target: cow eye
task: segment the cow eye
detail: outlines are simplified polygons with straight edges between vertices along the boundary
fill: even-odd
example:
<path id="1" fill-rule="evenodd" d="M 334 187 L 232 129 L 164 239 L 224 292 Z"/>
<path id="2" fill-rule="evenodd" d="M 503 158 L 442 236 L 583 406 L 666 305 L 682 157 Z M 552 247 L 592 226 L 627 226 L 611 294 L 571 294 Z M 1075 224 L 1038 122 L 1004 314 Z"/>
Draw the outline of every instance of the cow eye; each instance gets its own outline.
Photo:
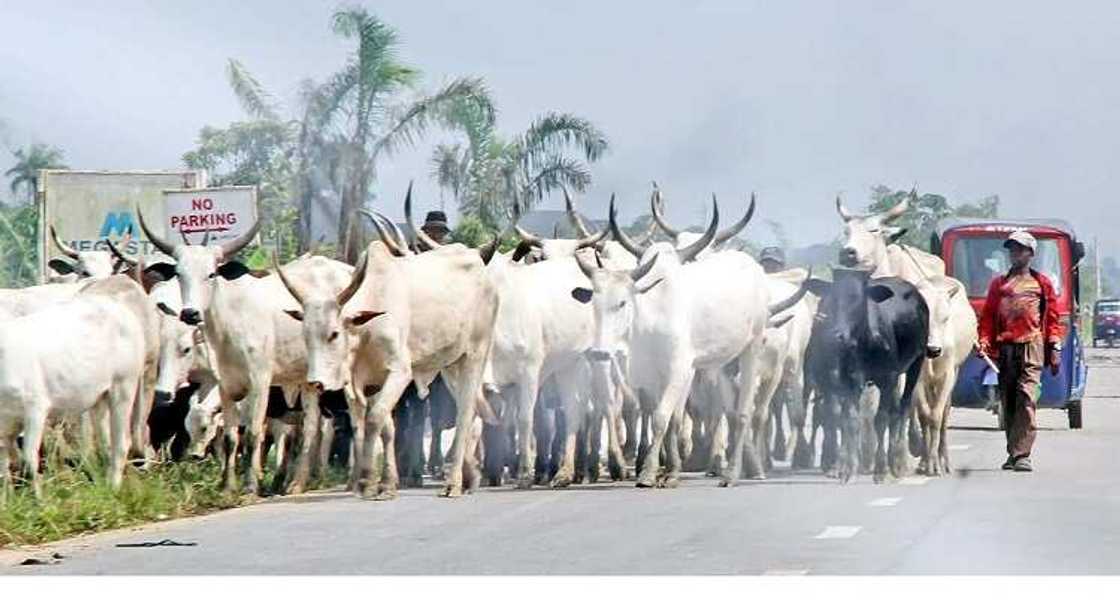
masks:
<path id="1" fill-rule="evenodd" d="M 626 305 L 626 300 L 623 300 L 618 303 L 617 308 L 620 309 L 624 308 Z"/>
<path id="2" fill-rule="evenodd" d="M 188 347 L 182 347 L 180 351 L 181 355 L 185 356 L 189 354 L 192 348 Z"/>
<path id="3" fill-rule="evenodd" d="M 209 279 L 213 279 L 218 276 L 218 273 L 217 272 L 213 272 L 209 274 L 207 278 Z"/>
<path id="4" fill-rule="evenodd" d="M 328 341 L 331 342 L 335 341 L 338 337 L 340 333 L 339 331 L 333 331 L 328 337 Z"/>

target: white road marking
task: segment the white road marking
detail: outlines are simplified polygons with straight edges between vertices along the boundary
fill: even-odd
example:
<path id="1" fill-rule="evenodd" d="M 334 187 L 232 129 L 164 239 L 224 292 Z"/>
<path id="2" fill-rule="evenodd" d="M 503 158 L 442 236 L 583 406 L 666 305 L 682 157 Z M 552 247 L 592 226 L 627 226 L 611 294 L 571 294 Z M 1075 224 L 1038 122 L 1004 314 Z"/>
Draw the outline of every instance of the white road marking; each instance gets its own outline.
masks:
<path id="1" fill-rule="evenodd" d="M 923 485 L 927 483 L 930 479 L 929 477 L 921 476 L 911 476 L 899 480 L 899 485 L 918 486 Z"/>
<path id="2" fill-rule="evenodd" d="M 810 571 L 807 569 L 773 569 L 764 571 L 762 576 L 800 576 L 807 575 Z"/>
<path id="3" fill-rule="evenodd" d="M 869 506 L 874 507 L 892 507 L 897 505 L 903 498 L 897 497 L 887 497 L 885 498 L 880 498 L 872 500 L 869 504 Z"/>
<path id="4" fill-rule="evenodd" d="M 851 538 L 861 531 L 862 526 L 828 526 L 819 534 L 814 539 L 842 539 Z"/>
<path id="5" fill-rule="evenodd" d="M 950 446 L 949 444 L 948 449 L 952 451 L 962 451 L 970 449 L 972 445 L 966 444 L 955 444 Z"/>

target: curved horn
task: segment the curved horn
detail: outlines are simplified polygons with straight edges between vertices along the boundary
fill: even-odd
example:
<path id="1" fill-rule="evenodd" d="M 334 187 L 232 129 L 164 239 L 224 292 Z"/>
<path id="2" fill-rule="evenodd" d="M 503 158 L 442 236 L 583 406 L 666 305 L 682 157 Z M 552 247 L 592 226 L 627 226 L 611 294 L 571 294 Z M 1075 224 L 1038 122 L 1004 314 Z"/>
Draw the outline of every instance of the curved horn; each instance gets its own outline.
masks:
<path id="1" fill-rule="evenodd" d="M 105 242 L 112 254 L 116 256 L 120 260 L 131 266 L 138 266 L 138 260 L 128 256 L 117 247 L 110 239 L 106 238 Z"/>
<path id="2" fill-rule="evenodd" d="M 521 216 L 520 204 L 515 199 L 513 206 L 513 216 L 512 227 L 516 233 L 526 244 L 537 247 L 541 247 L 543 242 L 541 238 L 521 228 L 518 223 Z"/>
<path id="3" fill-rule="evenodd" d="M 916 188 L 909 193 L 910 194 L 893 207 L 882 213 L 881 220 L 882 223 L 889 223 L 902 216 L 909 208 L 911 199 L 917 200 L 916 192 Z"/>
<path id="4" fill-rule="evenodd" d="M 147 225 L 141 210 L 137 206 L 136 211 L 141 228 L 145 235 L 155 247 L 165 254 L 173 257 L 178 246 L 170 243 L 154 234 Z M 255 235 L 255 227 L 253 231 Z"/>
<path id="5" fill-rule="evenodd" d="M 745 228 L 752 218 L 756 208 L 756 194 L 752 192 L 749 207 L 744 217 L 727 229 L 716 235 L 712 243 L 712 247 L 718 247 L 735 236 Z"/>
<path id="6" fill-rule="evenodd" d="M 835 202 L 837 211 L 844 222 L 847 222 L 851 220 L 855 217 L 843 204 L 838 194 Z"/>
<path id="7" fill-rule="evenodd" d="M 637 258 L 641 258 L 648 247 L 638 245 L 618 226 L 617 219 L 617 211 L 615 205 L 615 195 L 612 193 L 609 209 L 609 227 L 614 237 L 619 243 L 623 247 Z"/>
<path id="8" fill-rule="evenodd" d="M 363 252 L 355 269 L 350 283 L 342 290 L 337 294 L 336 299 L 337 305 L 341 308 L 354 296 L 361 286 L 364 280 L 367 269 L 368 259 L 368 254 Z"/>
<path id="9" fill-rule="evenodd" d="M 680 230 L 673 228 L 667 224 L 662 213 L 663 202 L 662 201 L 660 191 L 655 185 L 654 191 L 651 195 L 651 213 L 654 221 L 665 233 L 674 238 L 680 234 Z"/>
<path id="10" fill-rule="evenodd" d="M 636 239 L 637 242 L 642 245 L 647 246 L 652 242 L 658 226 L 655 222 L 651 220 L 645 233 Z"/>
<path id="11" fill-rule="evenodd" d="M 659 253 L 654 253 L 651 258 L 644 263 L 638 266 L 629 273 L 632 281 L 637 282 L 647 274 L 651 270 L 659 255 Z"/>
<path id="12" fill-rule="evenodd" d="M 373 212 L 374 216 L 381 221 L 383 225 L 387 227 L 393 235 L 394 240 L 405 255 L 409 255 L 415 252 L 415 249 L 409 245 L 407 238 L 397 224 L 380 212 Z"/>
<path id="13" fill-rule="evenodd" d="M 591 279 L 596 269 L 596 267 L 592 265 L 583 258 L 585 254 L 575 253 L 575 258 L 580 269 L 587 278 Z"/>
<path id="14" fill-rule="evenodd" d="M 566 186 L 561 185 L 565 201 L 566 210 L 570 221 L 578 233 L 579 238 L 584 239 L 593 236 L 591 232 L 583 221 L 581 216 L 575 210 L 574 206 Z"/>
<path id="15" fill-rule="evenodd" d="M 276 250 L 272 249 L 272 262 L 279 278 L 282 283 L 295 300 L 299 303 L 301 307 L 304 305 L 304 297 L 295 285 L 287 279 L 285 274 L 280 264 Z"/>
<path id="16" fill-rule="evenodd" d="M 220 247 L 223 258 L 230 258 L 252 241 L 260 229 L 261 225 L 261 221 L 259 216 L 251 228 L 246 232 L 240 236 L 232 240 L 222 243 Z"/>
<path id="17" fill-rule="evenodd" d="M 500 236 L 496 233 L 490 243 L 486 244 L 479 248 L 479 253 L 485 265 L 488 265 L 498 249 L 500 241 Z"/>
<path id="18" fill-rule="evenodd" d="M 718 226 L 719 214 L 717 202 L 713 194 L 713 210 L 712 219 L 708 228 L 699 240 L 684 248 L 677 250 L 682 264 L 692 260 L 702 251 L 709 246 L 714 239 Z"/>
<path id="19" fill-rule="evenodd" d="M 589 247 L 599 247 L 609 233 L 609 229 L 604 229 L 595 234 L 589 235 L 579 240 L 577 245 L 577 249 Z"/>
<path id="20" fill-rule="evenodd" d="M 810 270 L 797 291 L 791 297 L 768 306 L 769 317 L 772 317 L 791 308 L 801 301 L 801 300 L 809 290 L 809 285 L 812 278 L 812 271 Z"/>
<path id="21" fill-rule="evenodd" d="M 79 257 L 78 251 L 63 242 L 58 236 L 53 224 L 49 228 L 51 237 L 57 247 L 66 255 L 74 259 L 78 259 Z"/>
<path id="22" fill-rule="evenodd" d="M 441 247 L 441 244 L 437 242 L 428 235 L 421 229 L 416 228 L 412 215 L 412 202 L 411 198 L 413 183 L 410 181 L 404 204 L 404 210 L 407 225 L 413 233 L 418 245 L 424 250 L 429 250 Z"/>
<path id="23" fill-rule="evenodd" d="M 394 256 L 401 257 L 405 255 L 380 222 L 374 215 L 364 208 L 359 208 L 359 213 L 369 219 L 377 233 L 380 240 Z"/>

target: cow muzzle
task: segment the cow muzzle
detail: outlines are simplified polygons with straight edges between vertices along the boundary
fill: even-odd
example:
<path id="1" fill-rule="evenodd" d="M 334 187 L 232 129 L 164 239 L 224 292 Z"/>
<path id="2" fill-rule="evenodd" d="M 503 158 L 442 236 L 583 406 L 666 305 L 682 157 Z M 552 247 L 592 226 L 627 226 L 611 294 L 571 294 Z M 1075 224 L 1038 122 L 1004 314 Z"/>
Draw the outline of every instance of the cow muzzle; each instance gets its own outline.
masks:
<path id="1" fill-rule="evenodd" d="M 586 360 L 593 362 L 606 362 L 611 359 L 611 355 L 608 351 L 597 349 L 590 349 L 585 352 Z"/>
<path id="2" fill-rule="evenodd" d="M 325 389 L 323 382 L 319 381 L 312 381 L 308 383 L 309 387 L 318 394 L 321 395 L 324 393 Z"/>
<path id="3" fill-rule="evenodd" d="M 192 308 L 183 308 L 180 313 L 180 320 L 185 323 L 191 326 L 196 326 L 202 323 L 201 313 L 197 310 Z"/>
<path id="4" fill-rule="evenodd" d="M 926 351 L 926 355 L 928 359 L 934 359 L 938 358 L 942 355 L 943 349 L 939 346 L 927 346 Z"/>
<path id="5" fill-rule="evenodd" d="M 856 249 L 852 247 L 846 247 L 840 250 L 838 260 L 841 265 L 845 267 L 852 268 L 858 264 L 858 253 Z"/>

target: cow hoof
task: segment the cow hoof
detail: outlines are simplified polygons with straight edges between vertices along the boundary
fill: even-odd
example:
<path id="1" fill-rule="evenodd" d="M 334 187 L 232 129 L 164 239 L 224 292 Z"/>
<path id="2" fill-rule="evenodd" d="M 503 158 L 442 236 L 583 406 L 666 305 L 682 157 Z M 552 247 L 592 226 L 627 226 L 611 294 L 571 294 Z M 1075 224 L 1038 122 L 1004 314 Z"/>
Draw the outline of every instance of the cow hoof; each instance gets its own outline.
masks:
<path id="1" fill-rule="evenodd" d="M 873 481 L 877 484 L 884 484 L 887 480 L 887 475 L 884 473 L 876 473 L 873 477 Z"/>
<path id="2" fill-rule="evenodd" d="M 826 478 L 835 479 L 840 479 L 840 471 L 835 468 L 824 469 L 823 473 Z"/>
<path id="3" fill-rule="evenodd" d="M 385 488 L 378 492 L 373 498 L 374 501 L 379 501 L 381 502 L 394 500 L 398 498 L 398 494 L 397 490 Z"/>
<path id="4" fill-rule="evenodd" d="M 446 485 L 441 495 L 442 497 L 447 498 L 458 498 L 463 496 L 463 491 L 461 486 L 451 485 Z"/>
<path id="5" fill-rule="evenodd" d="M 726 476 L 721 478 L 718 484 L 719 487 L 728 488 L 735 487 L 737 482 L 738 481 Z"/>
<path id="6" fill-rule="evenodd" d="M 679 487 L 680 481 L 678 477 L 674 476 L 672 477 L 666 477 L 659 481 L 659 487 L 669 489 L 675 489 Z"/>
<path id="7" fill-rule="evenodd" d="M 305 493 L 305 488 L 303 484 L 291 484 L 284 491 L 285 495 L 299 495 Z"/>
<path id="8" fill-rule="evenodd" d="M 550 487 L 555 489 L 562 488 L 566 488 L 573 483 L 572 477 L 559 475 L 555 478 L 554 478 L 550 484 Z"/>
<path id="9" fill-rule="evenodd" d="M 516 488 L 522 490 L 527 490 L 531 489 L 534 484 L 532 479 L 525 477 L 518 479 L 515 485 Z"/>
<path id="10" fill-rule="evenodd" d="M 635 485 L 638 488 L 653 488 L 655 485 L 654 479 L 647 477 L 644 478 L 639 478 Z"/>

